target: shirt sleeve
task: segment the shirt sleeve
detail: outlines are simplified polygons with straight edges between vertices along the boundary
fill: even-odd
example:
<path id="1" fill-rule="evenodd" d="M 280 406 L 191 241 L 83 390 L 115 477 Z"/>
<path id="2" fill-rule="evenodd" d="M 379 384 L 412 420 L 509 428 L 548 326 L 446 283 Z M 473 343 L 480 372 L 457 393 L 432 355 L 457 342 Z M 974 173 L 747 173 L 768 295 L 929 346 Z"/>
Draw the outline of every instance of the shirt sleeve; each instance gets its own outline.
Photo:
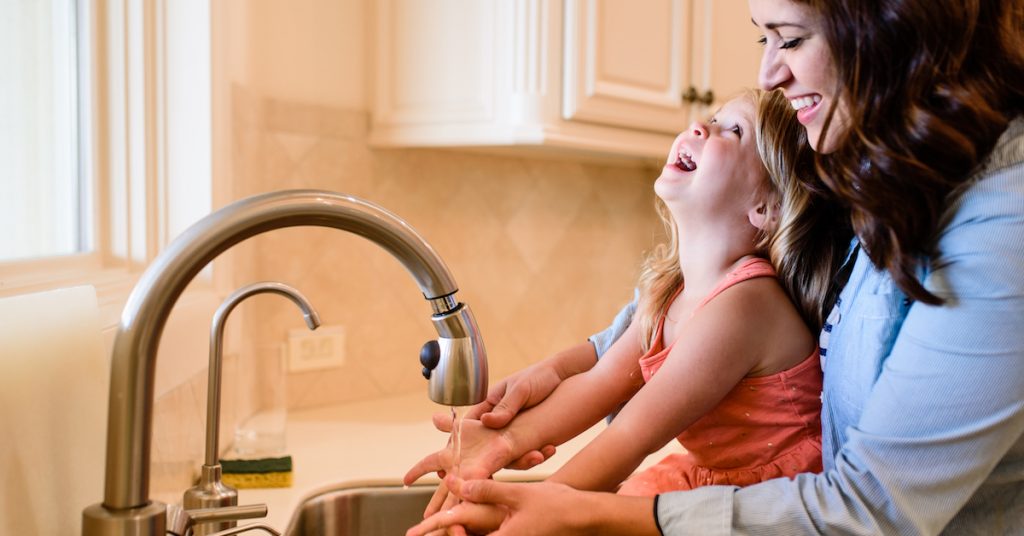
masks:
<path id="1" fill-rule="evenodd" d="M 588 339 L 594 346 L 599 360 L 604 355 L 611 346 L 625 331 L 629 326 L 635 313 L 639 297 L 639 290 L 634 288 L 634 293 L 632 301 L 625 305 L 616 315 L 611 325 L 600 332 L 590 336 Z"/>
<path id="2" fill-rule="evenodd" d="M 745 488 L 711 487 L 660 496 L 657 517 L 666 534 L 938 534 L 966 506 L 985 483 L 1021 497 L 1021 468 L 1024 464 L 1024 239 L 1024 166 L 1018 165 L 976 185 L 961 198 L 955 214 L 939 238 L 939 253 L 924 284 L 947 302 L 942 306 L 912 305 L 878 377 L 864 400 L 859 421 L 847 430 L 847 441 L 838 452 L 834 470 L 819 475 L 805 474 L 793 479 L 776 479 Z M 999 519 L 996 513 L 986 521 L 1005 528 L 1019 524 L 1019 519 Z"/>

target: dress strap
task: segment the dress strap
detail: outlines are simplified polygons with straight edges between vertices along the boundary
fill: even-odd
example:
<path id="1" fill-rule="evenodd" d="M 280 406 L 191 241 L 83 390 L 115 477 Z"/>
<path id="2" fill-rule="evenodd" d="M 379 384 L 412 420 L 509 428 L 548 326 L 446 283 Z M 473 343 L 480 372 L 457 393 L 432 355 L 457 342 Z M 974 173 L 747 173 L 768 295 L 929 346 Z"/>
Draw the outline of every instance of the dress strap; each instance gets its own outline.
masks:
<path id="1" fill-rule="evenodd" d="M 740 282 L 750 279 L 760 277 L 775 277 L 776 275 L 774 268 L 768 260 L 758 257 L 753 257 L 743 263 L 724 277 L 719 283 L 701 302 L 698 306 L 697 311 L 715 297 L 728 288 Z"/>

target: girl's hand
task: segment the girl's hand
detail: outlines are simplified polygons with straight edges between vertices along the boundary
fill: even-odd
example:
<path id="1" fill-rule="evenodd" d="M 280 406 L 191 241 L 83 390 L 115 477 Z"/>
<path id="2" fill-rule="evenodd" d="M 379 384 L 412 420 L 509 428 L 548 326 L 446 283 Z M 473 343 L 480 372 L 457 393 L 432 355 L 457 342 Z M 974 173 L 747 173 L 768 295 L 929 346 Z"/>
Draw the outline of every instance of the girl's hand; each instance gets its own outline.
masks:
<path id="1" fill-rule="evenodd" d="M 456 475 L 468 479 L 476 479 L 487 478 L 520 456 L 513 456 L 513 446 L 504 433 L 485 427 L 480 421 L 467 419 L 462 422 L 461 433 L 461 446 L 458 460 L 449 442 L 447 447 L 427 456 L 414 465 L 407 473 L 403 479 L 404 484 L 411 485 L 420 477 L 431 472 L 443 472 L 447 475 Z"/>
<path id="2" fill-rule="evenodd" d="M 504 467 L 509 469 L 524 470 L 530 469 L 547 460 L 556 453 L 556 447 L 553 445 L 547 445 L 537 450 L 532 450 L 517 458 Z M 432 416 L 432 421 L 437 430 L 447 433 L 451 433 L 453 424 L 451 413 L 439 412 Z M 464 418 L 464 422 L 468 422 L 471 418 L 468 413 Z M 444 475 L 440 475 L 442 479 Z"/>

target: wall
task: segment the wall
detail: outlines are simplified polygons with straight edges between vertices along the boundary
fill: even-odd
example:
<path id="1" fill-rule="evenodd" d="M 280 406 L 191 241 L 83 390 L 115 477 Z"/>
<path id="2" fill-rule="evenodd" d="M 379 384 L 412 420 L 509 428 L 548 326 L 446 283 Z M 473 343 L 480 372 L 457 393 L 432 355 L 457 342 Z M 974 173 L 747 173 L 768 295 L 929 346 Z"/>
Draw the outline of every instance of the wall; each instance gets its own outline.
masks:
<path id="1" fill-rule="evenodd" d="M 240 197 L 283 188 L 321 188 L 352 194 L 382 205 L 406 220 L 440 252 L 460 286 L 459 299 L 472 306 L 486 341 L 493 382 L 604 327 L 630 296 L 641 254 L 660 237 L 660 226 L 654 213 L 652 185 L 657 169 L 443 150 L 371 148 L 367 143 L 367 99 L 366 2 L 359 0 L 227 0 L 213 5 L 215 171 L 226 178 L 215 186 L 215 204 L 221 206 Z M 317 307 L 325 324 L 342 326 L 346 333 L 346 363 L 338 369 L 288 374 L 289 407 L 301 408 L 426 390 L 417 360 L 420 345 L 437 336 L 429 322 L 430 309 L 413 280 L 396 260 L 366 240 L 330 229 L 300 228 L 277 231 L 249 239 L 217 262 L 224 291 L 259 280 L 278 280 L 300 289 Z M 261 401 L 238 388 L 246 383 L 243 374 L 278 358 L 289 330 L 305 328 L 295 306 L 279 297 L 256 297 L 239 309 L 228 324 L 221 445 L 228 446 L 236 419 L 259 408 Z M 172 501 L 189 485 L 202 458 L 206 376 L 199 373 L 156 400 L 152 484 L 155 496 Z"/>

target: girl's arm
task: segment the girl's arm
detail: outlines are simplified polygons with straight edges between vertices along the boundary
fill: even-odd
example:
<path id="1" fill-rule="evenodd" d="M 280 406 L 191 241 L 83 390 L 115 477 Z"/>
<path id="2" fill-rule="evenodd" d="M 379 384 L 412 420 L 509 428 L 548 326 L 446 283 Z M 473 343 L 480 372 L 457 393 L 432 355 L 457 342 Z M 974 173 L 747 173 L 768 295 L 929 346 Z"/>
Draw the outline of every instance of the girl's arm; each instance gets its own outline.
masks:
<path id="1" fill-rule="evenodd" d="M 665 445 L 694 422 L 709 412 L 751 371 L 757 368 L 771 340 L 786 335 L 774 333 L 781 307 L 792 307 L 771 278 L 758 278 L 738 284 L 707 304 L 702 310 L 684 325 L 677 342 L 659 371 L 627 404 L 612 424 L 549 479 L 585 490 L 613 490 L 637 468 L 644 458 Z"/>
<path id="2" fill-rule="evenodd" d="M 630 326 L 623 335 L 593 368 L 564 380 L 550 396 L 534 407 L 522 412 L 505 428 L 498 430 L 487 429 L 477 421 L 465 421 L 463 425 L 460 470 L 459 474 L 465 478 L 486 478 L 524 454 L 547 445 L 558 445 L 584 431 L 602 418 L 619 403 L 629 398 L 643 384 L 637 361 L 640 354 L 640 347 L 637 328 Z M 404 478 L 407 485 L 426 473 L 441 470 L 450 472 L 455 462 L 449 448 L 428 456 L 415 465 Z"/>

